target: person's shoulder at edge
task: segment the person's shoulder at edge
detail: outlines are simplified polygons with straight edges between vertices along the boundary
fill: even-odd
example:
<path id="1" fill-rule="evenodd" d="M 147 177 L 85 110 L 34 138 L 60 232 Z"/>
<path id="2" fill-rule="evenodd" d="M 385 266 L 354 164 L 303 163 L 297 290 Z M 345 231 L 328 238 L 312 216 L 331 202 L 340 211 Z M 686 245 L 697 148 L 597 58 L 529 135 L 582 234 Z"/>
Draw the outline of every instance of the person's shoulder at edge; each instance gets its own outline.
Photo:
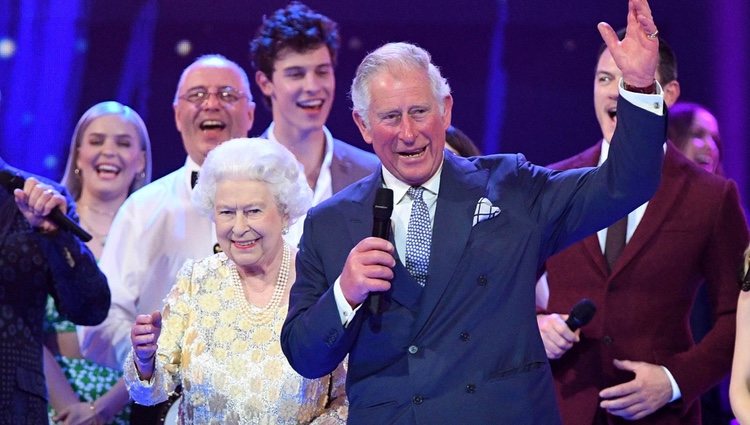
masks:
<path id="1" fill-rule="evenodd" d="M 380 161 L 375 154 L 366 150 L 360 148 L 340 139 L 333 137 L 334 145 L 334 154 L 345 158 L 349 156 L 357 157 L 355 158 L 364 165 L 375 169 L 380 165 Z"/>

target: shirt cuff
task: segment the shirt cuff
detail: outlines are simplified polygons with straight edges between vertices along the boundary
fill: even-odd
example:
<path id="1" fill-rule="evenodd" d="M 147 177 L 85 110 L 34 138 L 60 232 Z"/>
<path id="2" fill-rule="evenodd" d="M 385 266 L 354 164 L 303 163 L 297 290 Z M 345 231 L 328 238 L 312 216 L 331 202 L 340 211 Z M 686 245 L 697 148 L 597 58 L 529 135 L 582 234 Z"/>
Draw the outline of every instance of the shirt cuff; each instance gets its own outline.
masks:
<path id="1" fill-rule="evenodd" d="M 619 82 L 619 95 L 632 104 L 636 106 L 660 116 L 664 116 L 664 97 L 662 88 L 658 81 L 656 81 L 656 94 L 646 94 L 631 92 L 624 89 L 624 80 L 621 78 Z"/>
<path id="2" fill-rule="evenodd" d="M 662 366 L 661 366 L 664 371 L 666 374 L 670 382 L 672 390 L 672 397 L 670 401 L 671 402 L 672 402 L 680 398 L 681 398 L 681 392 L 674 378 L 671 373 L 666 367 Z"/>
<path id="3" fill-rule="evenodd" d="M 337 306 L 340 318 L 343 326 L 346 328 L 353 318 L 357 311 L 361 308 L 361 304 L 354 309 L 350 305 L 346 299 L 340 286 L 340 275 L 334 283 L 334 287 L 333 288 L 335 301 Z"/>

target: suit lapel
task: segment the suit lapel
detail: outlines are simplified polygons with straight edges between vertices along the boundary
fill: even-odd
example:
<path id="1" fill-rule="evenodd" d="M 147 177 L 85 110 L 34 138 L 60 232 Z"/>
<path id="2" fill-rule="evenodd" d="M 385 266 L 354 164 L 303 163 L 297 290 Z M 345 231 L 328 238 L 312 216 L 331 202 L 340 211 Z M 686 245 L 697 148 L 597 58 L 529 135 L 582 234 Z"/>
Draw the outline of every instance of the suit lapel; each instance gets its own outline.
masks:
<path id="1" fill-rule="evenodd" d="M 675 204 L 687 181 L 687 173 L 682 168 L 687 160 L 682 157 L 670 143 L 668 143 L 662 173 L 661 181 L 656 193 L 650 201 L 642 219 L 631 239 L 626 245 L 609 278 L 614 276 L 636 257 L 648 242 L 660 228 Z"/>
<path id="2" fill-rule="evenodd" d="M 479 170 L 470 162 L 462 158 L 446 155 L 443 166 L 434 222 L 432 232 L 432 244 L 428 277 L 414 330 L 414 336 L 422 328 L 440 300 L 450 282 L 459 282 L 453 278 L 453 274 L 465 250 L 472 227 L 473 215 L 477 202 L 484 195 L 489 173 L 485 170 Z"/>
<path id="3" fill-rule="evenodd" d="M 336 193 L 346 187 L 351 179 L 347 179 L 352 165 L 345 154 L 342 149 L 336 149 L 337 141 L 334 139 L 334 144 L 330 169 L 333 193 Z"/>

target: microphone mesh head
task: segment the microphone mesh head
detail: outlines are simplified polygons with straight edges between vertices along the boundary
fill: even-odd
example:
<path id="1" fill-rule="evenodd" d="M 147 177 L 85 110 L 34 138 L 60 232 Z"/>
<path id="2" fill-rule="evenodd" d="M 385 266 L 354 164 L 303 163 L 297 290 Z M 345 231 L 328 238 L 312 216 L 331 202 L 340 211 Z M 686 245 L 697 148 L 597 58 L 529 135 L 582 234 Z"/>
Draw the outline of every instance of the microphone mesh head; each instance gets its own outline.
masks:
<path id="1" fill-rule="evenodd" d="M 594 303 L 590 300 L 584 298 L 575 305 L 571 311 L 569 318 L 575 321 L 575 322 L 579 328 L 587 324 L 593 317 L 596 311 L 596 307 Z"/>

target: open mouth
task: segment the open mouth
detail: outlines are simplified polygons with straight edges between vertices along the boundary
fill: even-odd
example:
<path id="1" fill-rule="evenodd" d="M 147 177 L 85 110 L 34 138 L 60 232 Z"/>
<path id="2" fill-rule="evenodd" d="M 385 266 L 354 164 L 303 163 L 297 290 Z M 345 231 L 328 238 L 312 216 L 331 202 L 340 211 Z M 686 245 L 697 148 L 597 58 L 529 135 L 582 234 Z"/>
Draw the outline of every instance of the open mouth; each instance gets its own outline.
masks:
<path id="1" fill-rule="evenodd" d="M 707 155 L 703 154 L 697 154 L 695 157 L 695 162 L 700 165 L 709 165 L 713 162 L 711 157 Z"/>
<path id="2" fill-rule="evenodd" d="M 116 177 L 121 172 L 121 168 L 117 166 L 109 164 L 99 164 L 94 167 L 94 171 L 95 170 L 99 176 Z"/>
<path id="3" fill-rule="evenodd" d="M 255 246 L 259 240 L 260 239 L 253 239 L 255 240 L 243 241 L 232 240 L 233 245 L 237 248 L 240 249 L 247 249 L 251 248 Z"/>
<path id="4" fill-rule="evenodd" d="M 398 154 L 403 157 L 408 158 L 417 158 L 422 156 L 426 150 L 426 147 L 423 147 L 423 148 L 411 151 L 405 152 L 399 152 Z"/>
<path id="5" fill-rule="evenodd" d="M 612 108 L 607 110 L 607 113 L 610 118 L 614 120 L 616 116 L 617 111 L 616 108 Z"/>
<path id="6" fill-rule="evenodd" d="M 310 100 L 297 102 L 296 105 L 301 108 L 304 109 L 314 111 L 318 111 L 322 109 L 324 102 L 322 99 L 316 99 L 314 100 Z"/>
<path id="7" fill-rule="evenodd" d="M 217 120 L 204 120 L 199 124 L 199 128 L 204 131 L 217 130 L 222 130 L 226 128 L 226 124 L 224 122 Z"/>

